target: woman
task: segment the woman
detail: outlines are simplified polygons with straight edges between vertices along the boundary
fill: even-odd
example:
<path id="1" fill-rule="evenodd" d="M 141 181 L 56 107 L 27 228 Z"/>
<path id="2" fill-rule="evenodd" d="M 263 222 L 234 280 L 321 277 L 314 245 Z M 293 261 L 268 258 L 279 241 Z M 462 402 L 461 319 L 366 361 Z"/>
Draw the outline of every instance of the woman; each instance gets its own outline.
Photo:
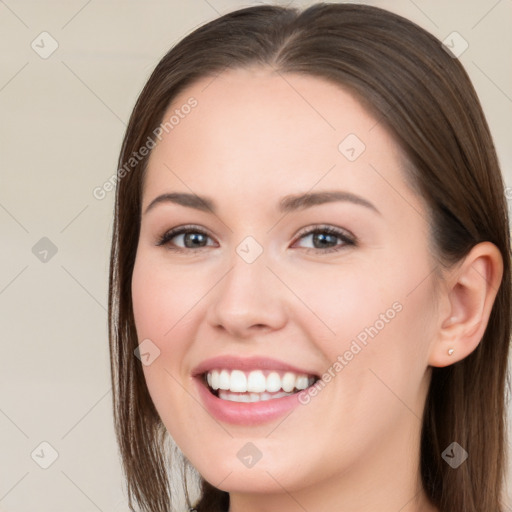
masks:
<path id="1" fill-rule="evenodd" d="M 501 510 L 505 462 L 505 383 L 510 334 L 510 242 L 503 183 L 489 130 L 473 87 L 460 63 L 430 34 L 409 21 L 381 9 L 361 5 L 318 4 L 302 11 L 264 5 L 232 12 L 195 30 L 164 56 L 141 93 L 131 117 L 120 155 L 110 278 L 110 340 L 116 429 L 132 503 L 147 511 L 171 511 L 169 435 L 183 453 L 185 468 L 198 470 L 201 487 L 196 511 L 436 511 L 440 512 Z"/>

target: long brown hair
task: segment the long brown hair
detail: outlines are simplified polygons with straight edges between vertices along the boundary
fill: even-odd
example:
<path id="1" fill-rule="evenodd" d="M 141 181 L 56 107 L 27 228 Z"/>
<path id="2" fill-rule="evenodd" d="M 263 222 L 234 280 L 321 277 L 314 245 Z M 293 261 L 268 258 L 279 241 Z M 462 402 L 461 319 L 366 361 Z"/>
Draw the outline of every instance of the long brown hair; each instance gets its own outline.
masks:
<path id="1" fill-rule="evenodd" d="M 434 368 L 424 411 L 421 442 L 421 473 L 425 492 L 441 512 L 463 511 L 468 512 L 501 511 L 506 458 L 506 408 L 507 360 L 510 342 L 511 314 L 510 236 L 504 186 L 490 132 L 474 88 L 460 62 L 448 53 L 436 38 L 412 22 L 380 8 L 348 4 L 316 4 L 304 10 L 265 5 L 233 11 L 191 32 L 161 59 L 138 98 L 125 135 L 119 160 L 109 284 L 109 327 L 115 427 L 126 478 L 131 510 L 135 501 L 143 511 L 166 512 L 170 509 L 169 457 L 164 447 L 167 433 L 150 398 L 139 360 L 133 355 L 138 343 L 132 309 L 131 280 L 139 234 L 142 184 L 148 156 L 138 159 L 128 170 L 126 164 L 154 134 L 175 95 L 200 78 L 213 76 L 226 69 L 262 65 L 284 73 L 300 73 L 332 81 L 353 93 L 392 134 L 409 162 L 406 175 L 427 202 L 432 220 L 432 239 L 437 258 L 447 266 L 463 258 L 476 243 L 489 240 L 500 249 L 504 262 L 503 279 L 482 341 L 468 357 L 448 367 Z M 204 481 L 198 510 L 227 510 L 229 495 Z M 442 451 L 455 440 L 470 454 L 466 462 L 454 470 L 442 459 Z"/>

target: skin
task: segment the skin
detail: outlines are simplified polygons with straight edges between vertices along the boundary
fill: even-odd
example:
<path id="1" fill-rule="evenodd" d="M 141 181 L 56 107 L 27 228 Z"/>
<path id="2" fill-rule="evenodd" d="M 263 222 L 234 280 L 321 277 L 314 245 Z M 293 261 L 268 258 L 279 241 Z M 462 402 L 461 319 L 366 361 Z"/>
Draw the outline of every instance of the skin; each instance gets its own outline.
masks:
<path id="1" fill-rule="evenodd" d="M 344 89 L 315 77 L 277 74 L 262 68 L 226 71 L 216 78 L 203 78 L 176 97 L 164 118 L 193 96 L 199 103 L 152 151 L 143 190 L 143 213 L 154 198 L 168 192 L 185 192 L 213 198 L 219 210 L 214 214 L 171 203 L 160 203 L 143 215 L 132 282 L 134 314 L 139 342 L 149 337 L 161 353 L 144 371 L 148 389 L 165 426 L 182 451 L 207 481 L 231 494 L 231 512 L 274 511 L 412 512 L 437 510 L 423 493 L 418 469 L 421 417 L 433 366 L 447 366 L 465 357 L 475 349 L 483 334 L 501 275 L 499 251 L 490 243 L 481 243 L 461 262 L 443 273 L 429 246 L 430 225 L 425 203 L 406 183 L 399 148 L 381 124 Z M 352 341 L 398 301 L 402 309 L 305 405 L 301 405 L 284 418 L 260 425 L 242 426 L 218 422 L 204 409 L 191 376 L 192 369 L 205 359 L 223 354 L 269 356 L 321 374 L 349 349 Z M 332 202 L 282 215 L 276 207 L 284 195 L 322 190 L 346 190 L 372 203 L 378 211 L 350 202 Z M 202 249 L 187 248 L 181 235 L 165 246 L 155 245 L 166 230 L 191 223 L 209 232 Z M 310 235 L 300 233 L 319 224 L 340 228 L 357 237 L 357 245 L 347 245 L 334 235 L 328 244 L 341 250 L 329 253 Z M 367 149 L 352 163 L 337 148 L 348 134 L 356 134 Z M 261 255 L 250 265 L 236 253 L 236 247 L 249 235 L 264 249 Z M 248 441 L 254 444 L 263 456 L 251 469 L 244 466 L 236 454 Z"/>

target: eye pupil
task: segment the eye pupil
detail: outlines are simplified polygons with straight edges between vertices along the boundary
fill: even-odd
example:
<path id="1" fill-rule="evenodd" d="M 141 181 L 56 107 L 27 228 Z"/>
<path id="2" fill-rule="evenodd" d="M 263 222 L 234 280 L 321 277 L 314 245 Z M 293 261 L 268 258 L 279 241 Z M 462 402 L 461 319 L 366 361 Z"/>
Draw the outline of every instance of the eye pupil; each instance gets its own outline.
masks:
<path id="1" fill-rule="evenodd" d="M 200 247 L 204 246 L 193 242 L 199 242 L 204 241 L 205 235 L 201 233 L 186 233 L 184 237 L 185 246 L 189 248 Z M 189 241 L 193 243 L 190 245 L 186 242 Z"/>
<path id="2" fill-rule="evenodd" d="M 328 245 L 330 242 L 336 244 L 336 238 L 338 238 L 334 235 L 322 233 L 316 233 L 314 236 L 314 240 L 322 242 L 320 244 L 320 248 L 325 247 L 326 243 Z M 327 240 L 330 238 L 332 240 Z"/>

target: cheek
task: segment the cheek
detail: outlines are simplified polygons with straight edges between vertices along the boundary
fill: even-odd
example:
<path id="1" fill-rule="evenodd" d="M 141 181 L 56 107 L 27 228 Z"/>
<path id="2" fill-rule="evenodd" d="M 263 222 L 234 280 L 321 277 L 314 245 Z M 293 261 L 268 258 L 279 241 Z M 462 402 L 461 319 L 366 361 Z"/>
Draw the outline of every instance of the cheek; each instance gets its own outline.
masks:
<path id="1" fill-rule="evenodd" d="M 150 338 L 163 351 L 169 350 L 170 340 L 184 339 L 180 336 L 176 336 L 177 332 L 189 325 L 193 314 L 193 308 L 204 292 L 197 288 L 192 276 L 185 271 L 173 271 L 160 262 L 157 262 L 141 253 L 136 259 L 132 279 L 132 297 L 134 317 L 139 340 Z M 173 349 L 178 347 L 174 340 L 172 343 Z"/>
<path id="2" fill-rule="evenodd" d="M 139 340 L 155 337 L 155 341 L 161 337 L 170 327 L 168 318 L 166 318 L 165 311 L 168 310 L 172 311 L 173 304 L 168 303 L 169 297 L 165 296 L 165 286 L 161 279 L 162 274 L 149 263 L 145 261 L 143 256 L 138 256 L 135 263 L 132 279 L 132 297 L 134 317 Z"/>
<path id="3" fill-rule="evenodd" d="M 366 414 L 370 415 L 380 408 L 383 419 L 387 415 L 391 422 L 391 416 L 399 417 L 403 414 L 409 415 L 410 409 L 421 418 L 425 388 L 428 378 L 428 352 L 434 335 L 433 306 L 429 283 L 425 282 L 411 293 L 412 287 L 404 278 L 401 286 L 396 285 L 386 292 L 382 291 L 375 292 L 384 302 L 363 300 L 359 302 L 360 309 L 354 308 L 351 317 L 346 317 L 349 324 L 353 318 L 350 334 L 342 340 L 344 354 L 353 359 L 349 364 L 346 382 L 354 394 L 361 394 L 361 403 L 367 406 L 366 410 L 362 409 L 362 415 L 355 423 L 361 425 Z"/>
<path id="4" fill-rule="evenodd" d="M 174 377 L 178 377 L 182 367 L 181 363 L 184 357 L 186 336 L 183 331 L 187 324 L 185 317 L 187 301 L 183 294 L 177 293 L 179 283 L 170 280 L 162 268 L 143 255 L 139 254 L 134 267 L 131 287 L 134 319 L 141 352 L 150 353 L 150 362 L 142 365 L 148 389 L 157 409 L 161 413 L 165 408 L 165 403 L 174 400 L 179 391 L 176 387 Z"/>
<path id="5" fill-rule="evenodd" d="M 142 364 L 145 381 L 152 401 L 164 425 L 174 438 L 182 442 L 183 433 L 180 428 L 176 433 L 171 427 L 186 424 L 186 417 L 183 417 L 183 412 L 189 410 L 192 404 L 186 402 L 188 396 L 183 391 L 180 372 L 184 371 L 182 363 L 186 350 L 187 335 L 183 331 L 186 326 L 185 306 L 187 301 L 176 290 L 176 282 L 171 283 L 162 268 L 149 259 L 145 259 L 139 254 L 135 264 L 132 279 L 132 294 L 133 310 L 138 340 L 152 356 L 149 364 Z"/>
<path id="6" fill-rule="evenodd" d="M 164 261 L 158 261 L 150 254 L 140 251 L 137 256 L 133 271 L 131 288 L 134 318 L 139 343 L 147 343 L 151 351 L 156 355 L 150 365 L 142 365 L 148 389 L 158 411 L 162 414 L 169 410 L 175 410 L 174 416 L 178 418 L 181 411 L 185 410 L 183 401 L 190 397 L 183 391 L 183 384 L 188 383 L 190 376 L 189 352 L 194 343 L 203 305 L 201 301 L 210 286 L 207 282 L 202 282 L 197 273 L 181 268 L 177 271 Z"/>
<path id="7" fill-rule="evenodd" d="M 383 285 L 383 272 L 377 267 L 370 268 L 347 265 L 346 269 L 327 267 L 317 270 L 314 274 L 310 272 L 296 272 L 294 281 L 289 277 L 288 282 L 293 282 L 294 291 L 308 307 L 309 311 L 304 311 L 302 304 L 297 304 L 297 311 L 303 311 L 302 319 L 309 318 L 310 339 L 319 342 L 319 332 L 326 341 L 326 353 L 335 358 L 341 351 L 349 348 L 350 342 L 354 339 L 358 339 L 364 344 L 365 340 L 370 339 L 377 329 L 378 333 L 398 316 L 397 311 L 400 307 L 400 295 L 394 287 Z M 303 320 L 298 319 L 302 324 Z"/>
<path id="8" fill-rule="evenodd" d="M 396 260 L 392 264 L 377 264 L 356 272 L 332 274 L 324 277 L 329 286 L 321 293 L 309 294 L 308 300 L 312 310 L 318 311 L 322 321 L 334 331 L 321 338 L 316 335 L 316 341 L 321 347 L 329 362 L 330 373 L 336 375 L 335 382 L 341 393 L 347 393 L 352 397 L 362 399 L 361 403 L 372 404 L 370 408 L 396 399 L 386 386 L 394 390 L 405 400 L 416 403 L 428 365 L 428 352 L 435 328 L 433 312 L 434 306 L 430 279 L 424 279 L 429 272 L 426 263 L 423 269 L 418 259 L 416 265 Z"/>

